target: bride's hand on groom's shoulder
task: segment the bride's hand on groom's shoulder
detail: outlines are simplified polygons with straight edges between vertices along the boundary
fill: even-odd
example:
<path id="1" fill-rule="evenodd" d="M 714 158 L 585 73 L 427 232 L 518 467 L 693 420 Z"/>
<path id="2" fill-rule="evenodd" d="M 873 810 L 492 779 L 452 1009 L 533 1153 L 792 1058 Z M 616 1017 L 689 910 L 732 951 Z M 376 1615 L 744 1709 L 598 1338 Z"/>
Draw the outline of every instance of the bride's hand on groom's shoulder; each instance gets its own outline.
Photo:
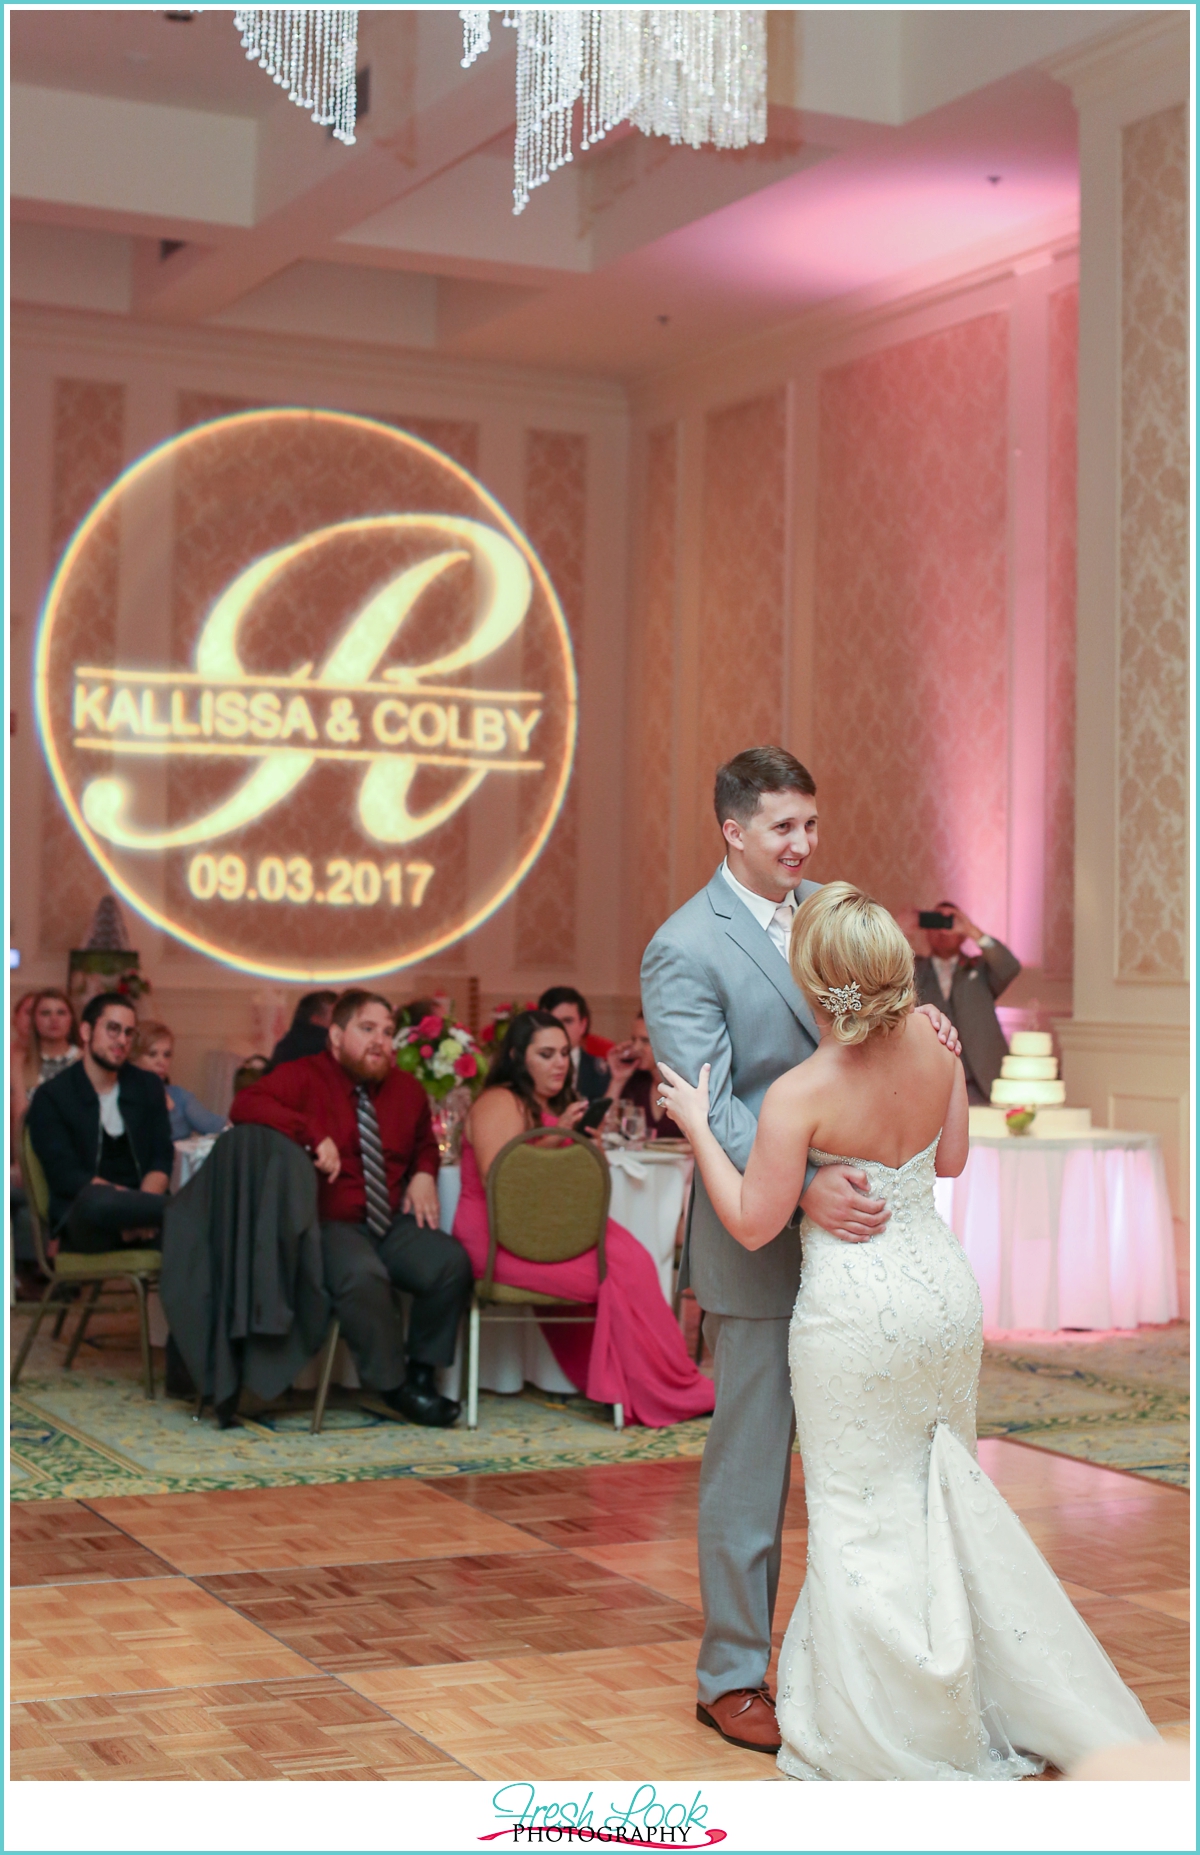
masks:
<path id="1" fill-rule="evenodd" d="M 928 1018 L 937 1033 L 940 1042 L 944 1044 L 953 1055 L 960 1056 L 962 1049 L 961 1042 L 954 1024 L 947 1015 L 931 1004 L 924 1004 L 916 1008 L 917 1013 Z"/>
<path id="2" fill-rule="evenodd" d="M 661 1081 L 659 1087 L 659 1098 L 674 1121 L 693 1141 L 697 1132 L 707 1127 L 709 1110 L 709 1081 L 710 1065 L 706 1063 L 701 1068 L 698 1086 L 693 1087 L 661 1060 L 658 1065 Z"/>

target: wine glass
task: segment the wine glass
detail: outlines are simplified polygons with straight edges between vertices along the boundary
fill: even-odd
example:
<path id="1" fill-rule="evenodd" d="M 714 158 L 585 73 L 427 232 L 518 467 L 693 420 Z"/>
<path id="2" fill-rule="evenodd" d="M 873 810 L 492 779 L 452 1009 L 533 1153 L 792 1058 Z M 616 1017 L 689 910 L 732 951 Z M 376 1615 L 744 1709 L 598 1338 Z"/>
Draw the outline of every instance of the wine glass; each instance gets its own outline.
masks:
<path id="1" fill-rule="evenodd" d="M 634 1102 L 623 1101 L 619 1105 L 619 1124 L 621 1133 L 630 1144 L 645 1141 L 647 1130 L 646 1112 Z"/>

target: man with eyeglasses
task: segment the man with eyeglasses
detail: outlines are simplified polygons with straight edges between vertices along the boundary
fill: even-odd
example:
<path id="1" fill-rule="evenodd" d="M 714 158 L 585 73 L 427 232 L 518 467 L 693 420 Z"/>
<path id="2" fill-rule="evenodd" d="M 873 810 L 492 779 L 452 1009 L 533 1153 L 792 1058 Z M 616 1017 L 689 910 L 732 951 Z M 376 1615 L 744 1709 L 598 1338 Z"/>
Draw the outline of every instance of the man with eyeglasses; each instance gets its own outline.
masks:
<path id="1" fill-rule="evenodd" d="M 164 1086 L 156 1075 L 129 1062 L 137 1025 L 135 1007 L 121 993 L 109 992 L 90 999 L 81 1016 L 82 1059 L 40 1086 L 30 1104 L 27 1123 L 33 1147 L 45 1173 L 50 1196 L 50 1224 L 66 1250 L 94 1254 L 117 1249 L 124 1243 L 158 1247 L 174 1153 Z"/>

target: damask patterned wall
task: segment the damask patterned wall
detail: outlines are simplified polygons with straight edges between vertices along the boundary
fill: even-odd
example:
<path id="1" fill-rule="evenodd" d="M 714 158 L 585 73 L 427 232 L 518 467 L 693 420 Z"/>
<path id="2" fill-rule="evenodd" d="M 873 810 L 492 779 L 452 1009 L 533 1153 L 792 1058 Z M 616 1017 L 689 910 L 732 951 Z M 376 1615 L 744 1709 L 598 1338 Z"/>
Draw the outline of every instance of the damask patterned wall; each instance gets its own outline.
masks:
<path id="1" fill-rule="evenodd" d="M 1181 105 L 1125 127 L 1122 141 L 1122 403 L 1117 968 L 1122 979 L 1183 980 L 1187 973 L 1188 639 L 1188 136 L 1186 111 Z"/>
<path id="2" fill-rule="evenodd" d="M 542 561 L 561 602 L 579 664 L 583 649 L 583 610 L 587 489 L 587 437 L 580 433 L 530 429 L 526 439 L 525 532 Z M 539 860 L 519 890 L 516 899 L 516 965 L 525 968 L 572 968 L 576 955 L 577 888 L 579 823 L 577 779 L 568 788 L 559 819 Z M 537 677 L 537 664 L 525 660 L 522 673 L 526 679 Z"/>
<path id="3" fill-rule="evenodd" d="M 698 652 L 697 860 L 692 888 L 707 882 L 720 854 L 711 804 L 713 775 L 721 763 L 746 746 L 776 743 L 782 735 L 785 682 L 785 613 L 787 426 L 785 393 L 781 391 L 708 414 L 705 427 L 700 606 Z"/>
<path id="4" fill-rule="evenodd" d="M 634 609 L 637 629 L 636 655 L 639 701 L 638 777 L 635 788 L 640 830 L 637 908 L 638 951 L 645 946 L 670 912 L 670 868 L 673 813 L 671 780 L 677 527 L 678 445 L 676 428 L 672 425 L 650 432 L 646 445 L 641 572 Z"/>
<path id="5" fill-rule="evenodd" d="M 814 771 L 821 805 L 822 840 L 814 875 L 856 880 L 892 910 L 952 896 L 985 927 L 1003 934 L 1006 915 L 1006 586 L 1008 330 L 1006 316 L 995 312 L 827 370 L 820 390 L 814 654 Z"/>
<path id="6" fill-rule="evenodd" d="M 1046 807 L 1043 970 L 1049 978 L 1070 979 L 1073 971 L 1074 901 L 1077 459 L 1078 345 L 1078 286 L 1072 285 L 1048 298 L 1048 478 L 1047 549 Z"/>
<path id="7" fill-rule="evenodd" d="M 78 524 L 122 470 L 124 462 L 125 391 L 123 385 L 84 379 L 61 378 L 55 381 L 53 408 L 51 555 L 55 567 Z M 98 899 L 105 890 L 105 880 L 72 827 L 48 778 L 42 786 L 42 871 L 53 871 L 53 882 L 43 880 L 40 894 L 39 941 L 41 954 L 58 955 L 82 944 Z M 118 595 L 119 543 L 113 545 L 107 580 L 97 595 L 115 606 Z"/>
<path id="8" fill-rule="evenodd" d="M 478 472 L 480 428 L 477 422 L 443 418 L 434 418 L 388 413 L 369 414 L 382 423 L 393 425 L 436 447 L 473 474 Z M 182 430 L 219 417 L 254 409 L 269 402 L 238 398 L 201 391 L 186 390 L 179 395 L 178 429 Z"/>

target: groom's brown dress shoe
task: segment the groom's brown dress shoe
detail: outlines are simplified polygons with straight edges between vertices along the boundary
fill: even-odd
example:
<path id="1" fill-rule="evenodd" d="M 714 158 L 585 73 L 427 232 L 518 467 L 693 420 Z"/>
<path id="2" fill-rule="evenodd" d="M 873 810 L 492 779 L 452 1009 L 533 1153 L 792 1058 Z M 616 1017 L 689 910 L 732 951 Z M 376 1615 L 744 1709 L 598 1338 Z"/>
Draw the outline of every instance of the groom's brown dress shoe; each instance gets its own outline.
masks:
<path id="1" fill-rule="evenodd" d="M 732 1690 L 710 1703 L 697 1703 L 696 1714 L 699 1721 L 719 1732 L 727 1742 L 740 1748 L 774 1754 L 781 1748 L 781 1737 L 769 1691 L 764 1688 Z"/>

